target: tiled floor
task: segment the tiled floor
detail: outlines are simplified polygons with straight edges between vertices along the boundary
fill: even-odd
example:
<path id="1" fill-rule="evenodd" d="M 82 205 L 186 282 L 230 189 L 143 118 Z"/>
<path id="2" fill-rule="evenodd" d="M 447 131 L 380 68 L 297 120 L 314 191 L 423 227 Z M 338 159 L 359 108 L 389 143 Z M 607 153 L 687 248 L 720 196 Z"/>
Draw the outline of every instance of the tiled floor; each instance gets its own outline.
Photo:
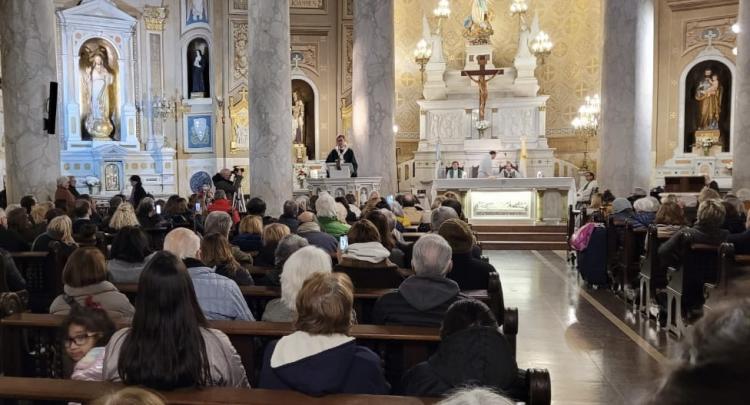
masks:
<path id="1" fill-rule="evenodd" d="M 551 372 L 553 404 L 637 404 L 646 395 L 651 392 L 667 362 L 665 355 L 678 349 L 675 339 L 655 330 L 653 322 L 646 322 L 629 312 L 624 302 L 616 298 L 608 291 L 579 290 L 576 274 L 571 271 L 560 253 L 548 251 L 485 251 L 487 256 L 500 273 L 506 306 L 519 308 L 518 362 L 521 367 L 547 368 Z"/>

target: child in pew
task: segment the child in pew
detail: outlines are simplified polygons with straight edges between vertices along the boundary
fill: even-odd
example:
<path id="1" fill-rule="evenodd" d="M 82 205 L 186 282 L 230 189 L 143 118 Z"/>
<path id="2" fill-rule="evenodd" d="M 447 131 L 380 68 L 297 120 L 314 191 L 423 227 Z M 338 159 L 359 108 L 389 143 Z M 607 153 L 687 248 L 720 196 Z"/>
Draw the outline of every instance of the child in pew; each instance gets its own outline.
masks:
<path id="1" fill-rule="evenodd" d="M 115 325 L 104 310 L 96 303 L 89 299 L 84 306 L 76 305 L 62 323 L 61 330 L 66 353 L 75 364 L 71 379 L 89 381 L 99 381 L 103 380 L 102 372 L 105 347 L 116 329 Z"/>

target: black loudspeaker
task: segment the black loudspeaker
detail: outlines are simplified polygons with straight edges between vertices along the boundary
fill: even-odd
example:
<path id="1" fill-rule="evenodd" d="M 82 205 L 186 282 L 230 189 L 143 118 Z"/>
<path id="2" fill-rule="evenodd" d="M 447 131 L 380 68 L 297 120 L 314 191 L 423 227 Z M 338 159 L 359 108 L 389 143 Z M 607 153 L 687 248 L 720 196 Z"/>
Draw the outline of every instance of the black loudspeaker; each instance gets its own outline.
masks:
<path id="1" fill-rule="evenodd" d="M 58 89 L 58 82 L 50 82 L 49 87 L 49 96 L 47 100 L 47 109 L 46 107 L 47 116 L 44 120 L 44 128 L 48 134 L 55 134 L 56 120 L 57 101 Z"/>

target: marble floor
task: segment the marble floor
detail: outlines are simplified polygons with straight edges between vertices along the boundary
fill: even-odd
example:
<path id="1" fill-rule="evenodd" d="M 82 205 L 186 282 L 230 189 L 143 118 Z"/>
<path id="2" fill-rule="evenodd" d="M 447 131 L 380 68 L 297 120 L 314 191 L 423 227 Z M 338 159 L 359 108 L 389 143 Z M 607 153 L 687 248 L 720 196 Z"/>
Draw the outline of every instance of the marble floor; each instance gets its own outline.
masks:
<path id="1" fill-rule="evenodd" d="M 547 368 L 551 372 L 553 404 L 638 404 L 644 396 L 649 394 L 657 383 L 663 369 L 668 368 L 668 357 L 679 349 L 679 342 L 664 331 L 657 331 L 655 323 L 633 315 L 624 302 L 613 295 L 610 291 L 579 288 L 576 273 L 566 264 L 564 252 L 542 251 L 485 251 L 491 262 L 500 272 L 506 307 L 517 307 L 519 311 L 518 359 L 519 367 Z"/>

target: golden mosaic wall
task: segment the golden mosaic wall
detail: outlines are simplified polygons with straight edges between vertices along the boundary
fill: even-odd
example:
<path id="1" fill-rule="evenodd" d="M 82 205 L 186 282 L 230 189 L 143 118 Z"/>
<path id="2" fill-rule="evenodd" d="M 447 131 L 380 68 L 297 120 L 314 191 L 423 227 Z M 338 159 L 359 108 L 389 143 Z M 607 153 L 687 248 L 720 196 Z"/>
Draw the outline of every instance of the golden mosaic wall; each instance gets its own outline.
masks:
<path id="1" fill-rule="evenodd" d="M 570 123 L 586 95 L 600 92 L 600 67 L 602 44 L 601 0 L 530 0 L 530 10 L 539 14 L 541 28 L 550 34 L 556 47 L 537 73 L 541 87 L 540 94 L 551 95 L 547 109 L 547 129 L 552 138 L 569 132 Z M 438 0 L 396 0 L 395 5 L 395 48 L 397 105 L 396 119 L 402 135 L 407 136 L 419 132 L 417 100 L 421 98 L 420 72 L 412 57 L 414 46 L 422 36 L 422 14 L 431 15 Z M 492 40 L 495 50 L 495 66 L 512 66 L 518 42 L 518 20 L 509 15 L 510 0 L 494 0 L 491 5 L 495 13 L 493 24 L 495 32 Z M 452 14 L 443 26 L 445 55 L 449 63 L 449 69 L 461 69 L 463 64 L 464 40 L 462 36 L 463 20 L 470 12 L 471 0 L 452 0 L 451 4 Z"/>

